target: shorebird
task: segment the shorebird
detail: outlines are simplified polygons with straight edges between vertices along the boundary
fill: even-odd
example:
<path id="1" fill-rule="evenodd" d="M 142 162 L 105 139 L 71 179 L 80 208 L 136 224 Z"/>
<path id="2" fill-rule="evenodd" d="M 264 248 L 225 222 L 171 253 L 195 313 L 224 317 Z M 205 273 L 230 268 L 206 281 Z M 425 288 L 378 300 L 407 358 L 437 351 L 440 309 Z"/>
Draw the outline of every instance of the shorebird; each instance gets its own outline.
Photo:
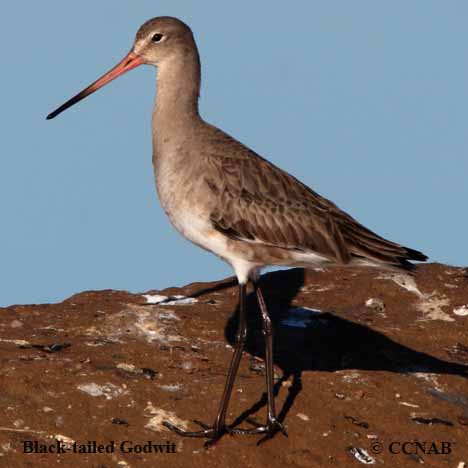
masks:
<path id="1" fill-rule="evenodd" d="M 196 421 L 203 428 L 198 431 L 185 431 L 165 421 L 166 427 L 183 436 L 205 437 L 210 444 L 226 433 L 263 434 L 267 438 L 279 431 L 286 433 L 276 414 L 273 389 L 273 349 L 272 326 L 258 280 L 262 267 L 274 265 L 309 267 L 342 265 L 379 267 L 409 270 L 415 267 L 410 261 L 424 261 L 428 258 L 422 253 L 385 239 L 368 229 L 328 200 L 218 128 L 204 121 L 200 115 L 198 105 L 201 75 L 199 54 L 191 29 L 181 20 L 171 17 L 157 17 L 146 22 L 139 28 L 132 49 L 114 68 L 46 117 L 50 119 L 124 73 L 142 64 L 157 66 L 157 95 L 152 117 L 153 161 L 157 190 L 162 207 L 177 230 L 190 241 L 220 257 L 232 266 L 239 282 L 239 322 L 234 350 L 218 412 L 212 426 Z M 265 339 L 265 358 L 267 397 L 268 402 L 266 424 L 247 429 L 230 427 L 226 422 L 227 410 L 247 335 L 246 286 L 251 280 L 262 316 L 262 329 Z"/>

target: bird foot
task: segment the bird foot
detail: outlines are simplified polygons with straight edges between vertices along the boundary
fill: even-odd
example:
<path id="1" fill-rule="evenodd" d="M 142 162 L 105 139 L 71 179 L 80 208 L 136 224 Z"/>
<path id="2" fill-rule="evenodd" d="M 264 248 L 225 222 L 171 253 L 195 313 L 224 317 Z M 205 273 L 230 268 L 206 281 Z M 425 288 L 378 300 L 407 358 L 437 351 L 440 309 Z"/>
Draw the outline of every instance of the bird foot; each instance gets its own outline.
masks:
<path id="1" fill-rule="evenodd" d="M 226 426 L 220 426 L 218 427 L 209 425 L 197 420 L 192 421 L 203 428 L 199 431 L 188 431 L 180 428 L 167 421 L 165 421 L 162 423 L 165 427 L 179 435 L 185 437 L 206 438 L 204 445 L 207 448 L 215 443 L 226 433 L 230 432 Z"/>
<path id="2" fill-rule="evenodd" d="M 286 430 L 283 424 L 279 420 L 274 417 L 268 417 L 266 425 L 261 425 L 253 419 L 249 418 L 246 420 L 256 427 L 247 429 L 245 428 L 227 428 L 228 432 L 232 434 L 242 434 L 246 435 L 265 434 L 265 437 L 264 437 L 258 441 L 258 445 L 273 437 L 277 432 L 280 432 L 287 437 L 288 435 Z"/>
<path id="3" fill-rule="evenodd" d="M 211 426 L 198 420 L 194 420 L 192 421 L 203 428 L 199 431 L 188 431 L 180 428 L 167 421 L 162 423 L 165 427 L 179 435 L 185 437 L 206 438 L 204 445 L 207 448 L 215 444 L 224 434 L 237 435 L 235 434 L 248 435 L 265 434 L 265 436 L 256 443 L 258 445 L 273 437 L 276 433 L 280 432 L 288 438 L 288 434 L 284 426 L 279 420 L 274 417 L 269 417 L 265 426 L 250 418 L 246 420 L 256 427 L 250 428 L 236 428 L 224 425 L 218 427 L 216 426 Z"/>

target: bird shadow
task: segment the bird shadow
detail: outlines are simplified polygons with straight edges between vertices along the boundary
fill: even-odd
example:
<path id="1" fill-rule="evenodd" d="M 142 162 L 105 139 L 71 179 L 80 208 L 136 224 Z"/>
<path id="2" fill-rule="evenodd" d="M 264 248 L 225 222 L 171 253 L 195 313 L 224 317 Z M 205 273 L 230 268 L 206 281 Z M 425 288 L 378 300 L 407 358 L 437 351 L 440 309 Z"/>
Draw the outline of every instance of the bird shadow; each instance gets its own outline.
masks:
<path id="1" fill-rule="evenodd" d="M 399 373 L 419 372 L 458 375 L 468 378 L 468 366 L 439 359 L 423 352 L 417 351 L 402 345 L 365 325 L 356 323 L 329 312 L 315 311 L 311 309 L 292 306 L 292 302 L 304 284 L 305 274 L 304 269 L 294 269 L 272 272 L 262 276 L 260 282 L 267 304 L 274 331 L 274 364 L 282 370 L 283 376 L 276 381 L 274 391 L 276 396 L 285 381 L 293 378 L 287 396 L 278 414 L 279 421 L 283 422 L 302 388 L 301 376 L 303 371 L 308 370 L 330 372 L 349 369 L 358 370 L 382 370 Z M 248 333 L 245 350 L 254 357 L 264 358 L 264 341 L 261 324 L 261 318 L 255 294 L 251 293 L 247 295 Z M 245 421 L 254 423 L 250 417 L 268 403 L 265 392 L 259 400 L 246 410 L 233 423 L 233 427 Z M 228 319 L 225 329 L 225 338 L 233 345 L 238 324 L 239 311 L 238 306 L 232 316 Z M 263 373 L 262 367 L 256 371 Z"/>

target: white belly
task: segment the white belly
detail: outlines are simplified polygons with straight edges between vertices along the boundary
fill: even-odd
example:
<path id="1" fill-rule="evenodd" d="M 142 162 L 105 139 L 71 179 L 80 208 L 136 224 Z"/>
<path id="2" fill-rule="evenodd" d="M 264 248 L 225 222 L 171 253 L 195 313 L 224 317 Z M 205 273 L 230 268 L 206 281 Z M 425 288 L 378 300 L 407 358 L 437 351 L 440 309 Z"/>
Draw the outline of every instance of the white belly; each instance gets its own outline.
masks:
<path id="1" fill-rule="evenodd" d="M 219 233 L 212 227 L 210 222 L 186 210 L 174 213 L 169 211 L 166 212 L 172 224 L 181 235 L 193 243 L 227 260 L 230 256 L 227 247 L 227 239 L 223 235 Z"/>
<path id="2" fill-rule="evenodd" d="M 259 272 L 259 266 L 242 257 L 241 253 L 233 250 L 232 242 L 212 226 L 209 217 L 211 211 L 209 198 L 203 188 L 200 178 L 193 174 L 187 174 L 182 168 L 178 172 L 169 169 L 165 164 L 161 164 L 156 174 L 157 188 L 161 204 L 175 229 L 184 237 L 198 246 L 213 253 L 230 264 L 233 268 L 240 282 L 245 283 L 248 279 L 257 277 Z"/>
<path id="3" fill-rule="evenodd" d="M 185 214 L 178 213 L 175 217 L 173 213 L 168 213 L 171 222 L 180 234 L 193 243 L 204 249 L 213 253 L 231 265 L 240 283 L 246 284 L 249 278 L 258 279 L 262 265 L 253 263 L 239 255 L 240 252 L 236 252 L 229 248 L 229 239 L 225 236 L 214 229 L 209 222 L 186 212 Z"/>

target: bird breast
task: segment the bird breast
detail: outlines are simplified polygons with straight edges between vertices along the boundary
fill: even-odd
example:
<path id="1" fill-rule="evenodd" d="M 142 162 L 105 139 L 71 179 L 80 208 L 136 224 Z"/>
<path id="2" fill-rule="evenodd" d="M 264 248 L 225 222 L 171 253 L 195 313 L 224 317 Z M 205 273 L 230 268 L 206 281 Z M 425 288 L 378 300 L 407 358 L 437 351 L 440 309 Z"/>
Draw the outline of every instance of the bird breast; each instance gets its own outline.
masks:
<path id="1" fill-rule="evenodd" d="M 211 198 L 202 175 L 193 160 L 189 161 L 179 155 L 171 158 L 157 159 L 154 164 L 155 177 L 157 190 L 161 205 L 173 225 L 180 234 L 195 244 L 224 258 L 226 253 L 226 239 L 215 231 L 211 225 L 210 216 L 212 211 Z"/>

